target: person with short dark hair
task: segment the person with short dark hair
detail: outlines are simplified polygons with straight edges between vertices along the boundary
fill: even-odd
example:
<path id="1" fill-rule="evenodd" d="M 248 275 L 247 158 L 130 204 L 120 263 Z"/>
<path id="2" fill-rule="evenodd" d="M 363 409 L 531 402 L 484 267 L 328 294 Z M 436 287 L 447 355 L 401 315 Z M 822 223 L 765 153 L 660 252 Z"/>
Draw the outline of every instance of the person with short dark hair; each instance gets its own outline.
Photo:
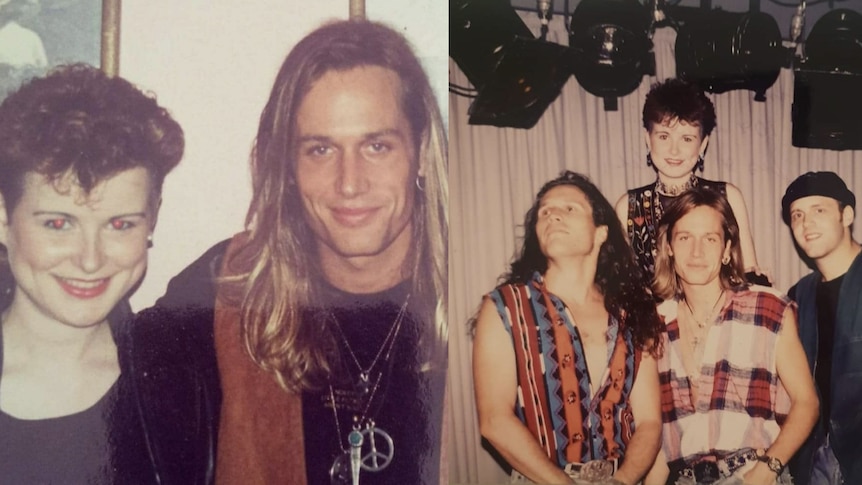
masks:
<path id="1" fill-rule="evenodd" d="M 164 471 L 147 438 L 152 428 L 142 428 L 138 412 L 144 405 L 136 393 L 127 351 L 133 345 L 129 325 L 131 311 L 127 299 L 144 275 L 159 208 L 163 180 L 182 158 L 184 141 L 182 129 L 156 101 L 122 78 L 111 78 L 95 68 L 83 64 L 59 67 L 45 76 L 27 82 L 0 103 L 0 365 L 0 482 L 17 484 L 54 483 L 155 483 Z"/>
<path id="2" fill-rule="evenodd" d="M 217 424 L 175 438 L 170 454 L 212 454 L 216 484 L 372 483 L 377 484 L 435 484 L 446 478 L 441 472 L 441 436 L 446 368 L 448 195 L 446 130 L 427 76 L 404 36 L 389 27 L 364 20 L 329 22 L 304 37 L 284 59 L 261 117 L 251 157 L 253 193 L 245 232 L 215 246 L 171 281 L 165 296 L 139 317 L 138 331 L 162 336 L 165 351 L 140 350 L 136 357 L 148 388 L 169 387 L 166 397 L 179 405 L 149 419 L 179 421 L 198 412 L 218 414 Z"/>
<path id="3" fill-rule="evenodd" d="M 660 442 L 660 419 L 655 356 L 659 354 L 661 324 L 649 291 L 641 285 L 642 277 L 611 206 L 594 184 L 583 176 L 569 171 L 543 185 L 526 217 L 523 247 L 500 286 L 486 296 L 474 321 L 473 367 L 480 431 L 513 468 L 513 478 L 541 483 L 637 483 L 651 466 Z"/>
<path id="4" fill-rule="evenodd" d="M 700 88 L 693 84 L 679 79 L 669 79 L 661 83 L 654 84 L 646 97 L 643 109 L 644 138 L 648 149 L 647 165 L 656 171 L 656 181 L 649 185 L 630 190 L 616 201 L 615 209 L 636 255 L 637 261 L 650 285 L 655 272 L 655 260 L 657 256 L 657 228 L 664 212 L 671 201 L 689 188 L 701 186 L 714 189 L 726 197 L 739 224 L 743 265 L 750 273 L 749 278 L 755 279 L 760 271 L 749 226 L 746 204 L 740 190 L 732 184 L 722 181 L 711 181 L 696 175 L 697 170 L 703 171 L 704 158 L 711 134 L 716 125 L 716 116 L 713 104 Z"/>
<path id="5" fill-rule="evenodd" d="M 862 483 L 862 397 L 862 380 L 858 374 L 862 366 L 862 312 L 859 308 L 859 297 L 862 291 L 862 246 L 851 237 L 855 215 L 855 196 L 838 175 L 832 172 L 809 172 L 800 176 L 789 185 L 782 199 L 782 215 L 792 234 L 797 247 L 814 266 L 814 271 L 797 282 L 789 293 L 799 306 L 799 334 L 821 398 L 820 419 L 811 435 L 791 464 L 796 484 L 831 485 Z"/>
<path id="6" fill-rule="evenodd" d="M 663 335 L 664 355 L 657 361 L 661 385 L 662 448 L 645 484 L 789 484 L 793 482 L 785 466 L 803 442 L 817 419 L 818 401 L 796 328 L 795 305 L 784 295 L 766 286 L 749 286 L 744 279 L 739 227 L 727 199 L 716 191 L 696 186 L 677 197 L 666 209 L 659 228 L 659 244 L 654 291 L 663 301 L 657 309 L 667 326 Z"/>

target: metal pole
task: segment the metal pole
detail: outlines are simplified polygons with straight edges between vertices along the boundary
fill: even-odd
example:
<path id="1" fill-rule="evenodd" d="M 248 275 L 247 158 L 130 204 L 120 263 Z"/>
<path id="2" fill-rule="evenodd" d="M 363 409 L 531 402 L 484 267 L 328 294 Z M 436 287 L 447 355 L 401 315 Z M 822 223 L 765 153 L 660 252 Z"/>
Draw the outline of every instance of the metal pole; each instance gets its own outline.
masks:
<path id="1" fill-rule="evenodd" d="M 121 0 L 102 0 L 101 55 L 100 62 L 102 71 L 109 76 L 117 76 L 119 72 L 120 23 Z"/>
<path id="2" fill-rule="evenodd" d="M 365 0 L 350 0 L 349 15 L 349 20 L 363 20 L 366 18 L 365 7 Z"/>

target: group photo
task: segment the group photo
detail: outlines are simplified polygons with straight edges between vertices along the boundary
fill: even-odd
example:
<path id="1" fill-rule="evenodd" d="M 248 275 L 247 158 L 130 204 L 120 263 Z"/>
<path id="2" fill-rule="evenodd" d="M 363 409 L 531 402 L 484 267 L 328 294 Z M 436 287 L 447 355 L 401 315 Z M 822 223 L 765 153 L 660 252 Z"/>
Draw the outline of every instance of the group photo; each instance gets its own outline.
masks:
<path id="1" fill-rule="evenodd" d="M 449 379 L 451 398 L 450 483 L 703 484 L 862 484 L 859 358 L 862 312 L 857 304 L 861 266 L 856 197 L 862 181 L 860 117 L 843 115 L 856 107 L 848 88 L 858 69 L 849 56 L 859 35 L 860 5 L 853 2 L 728 2 L 670 1 L 490 2 L 450 1 L 450 171 L 451 201 Z"/>

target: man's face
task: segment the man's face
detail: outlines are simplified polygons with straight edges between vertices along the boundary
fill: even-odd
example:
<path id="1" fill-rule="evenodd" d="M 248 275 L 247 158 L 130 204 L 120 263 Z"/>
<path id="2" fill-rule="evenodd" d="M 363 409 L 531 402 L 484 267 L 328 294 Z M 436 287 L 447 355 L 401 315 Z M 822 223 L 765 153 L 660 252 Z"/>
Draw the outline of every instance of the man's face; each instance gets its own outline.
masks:
<path id="1" fill-rule="evenodd" d="M 706 148 L 709 138 L 702 138 L 700 127 L 677 119 L 671 119 L 659 124 L 653 124 L 650 130 L 645 132 L 646 142 L 649 149 L 651 158 L 657 171 L 665 177 L 672 179 L 688 178 L 694 169 L 700 155 Z"/>
<path id="2" fill-rule="evenodd" d="M 671 254 L 674 258 L 674 270 L 686 286 L 700 286 L 720 284 L 719 275 L 722 264 L 721 260 L 730 255 L 730 241 L 725 241 L 723 226 L 723 217 L 717 210 L 708 206 L 698 206 L 679 219 L 674 226 L 670 243 Z"/>
<path id="3" fill-rule="evenodd" d="M 542 253 L 551 260 L 557 260 L 568 257 L 584 256 L 598 252 L 607 237 L 607 226 L 596 227 L 593 219 L 592 206 L 583 191 L 573 185 L 560 185 L 549 190 L 542 198 L 539 204 L 536 231 Z"/>
<path id="4" fill-rule="evenodd" d="M 416 188 L 413 182 L 417 175 L 416 152 L 409 123 L 400 106 L 401 85 L 398 75 L 392 71 L 378 66 L 363 66 L 344 71 L 329 71 L 316 81 L 301 103 L 297 118 L 298 145 L 296 178 L 303 205 L 305 219 L 315 236 L 321 258 L 352 263 L 386 261 L 390 258 L 403 258 L 411 243 L 411 216 Z"/>
<path id="5" fill-rule="evenodd" d="M 849 228 L 853 220 L 853 209 L 845 206 L 844 212 L 840 210 L 838 201 L 830 197 L 818 196 L 810 196 L 798 199 L 790 205 L 790 225 L 795 239 L 797 243 L 807 256 L 815 260 L 828 256 L 844 241 L 849 240 Z"/>

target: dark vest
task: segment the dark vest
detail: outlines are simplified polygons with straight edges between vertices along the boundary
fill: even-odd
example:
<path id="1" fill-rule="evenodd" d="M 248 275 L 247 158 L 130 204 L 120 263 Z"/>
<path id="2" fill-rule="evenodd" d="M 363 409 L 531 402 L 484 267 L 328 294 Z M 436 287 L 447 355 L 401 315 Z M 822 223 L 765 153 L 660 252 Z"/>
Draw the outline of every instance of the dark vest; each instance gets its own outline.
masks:
<path id="1" fill-rule="evenodd" d="M 845 483 L 851 484 L 862 483 L 862 252 L 855 259 L 845 275 L 839 294 L 839 301 L 836 316 L 831 375 L 832 385 L 831 392 L 832 410 L 830 415 L 817 424 L 812 434 L 794 458 L 793 475 L 796 483 L 804 484 L 808 481 L 814 451 L 828 432 L 831 446 L 840 464 Z M 796 298 L 799 309 L 799 333 L 810 367 L 813 371 L 817 356 L 818 340 L 818 325 L 816 299 L 817 285 L 823 276 L 816 271 L 800 279 L 796 286 Z"/>

